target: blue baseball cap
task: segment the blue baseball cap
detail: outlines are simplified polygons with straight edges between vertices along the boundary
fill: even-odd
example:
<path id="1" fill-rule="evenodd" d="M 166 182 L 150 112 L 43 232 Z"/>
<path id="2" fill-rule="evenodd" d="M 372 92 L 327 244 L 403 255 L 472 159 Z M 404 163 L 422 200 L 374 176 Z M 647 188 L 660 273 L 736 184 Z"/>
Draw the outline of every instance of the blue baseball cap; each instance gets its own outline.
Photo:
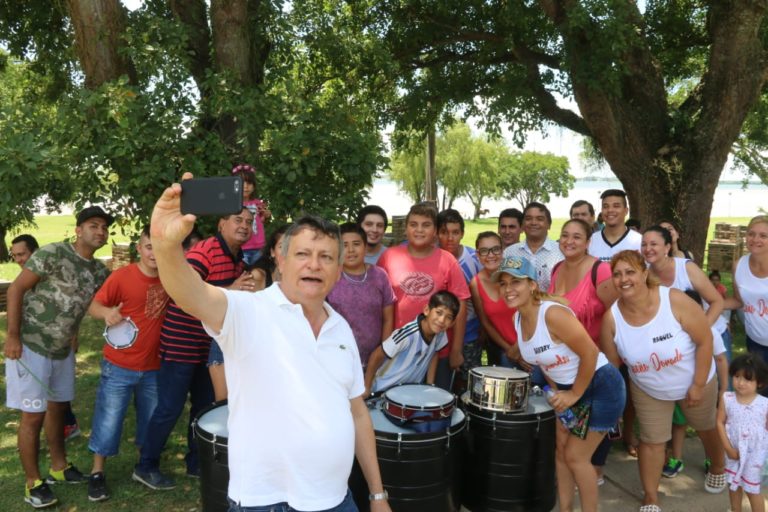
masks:
<path id="1" fill-rule="evenodd" d="M 510 257 L 504 259 L 497 271 L 493 274 L 492 279 L 497 282 L 503 272 L 517 278 L 527 278 L 533 281 L 537 281 L 537 272 L 533 265 L 526 259 L 521 257 Z"/>

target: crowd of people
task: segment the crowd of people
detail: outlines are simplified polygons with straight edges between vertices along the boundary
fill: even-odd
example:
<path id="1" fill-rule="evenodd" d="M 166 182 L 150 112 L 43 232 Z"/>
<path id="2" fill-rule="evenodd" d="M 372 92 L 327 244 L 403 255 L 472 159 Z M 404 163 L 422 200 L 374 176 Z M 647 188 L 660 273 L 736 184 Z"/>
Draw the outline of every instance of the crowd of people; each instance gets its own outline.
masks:
<path id="1" fill-rule="evenodd" d="M 371 511 L 390 510 L 377 462 L 374 434 L 365 399 L 398 384 L 430 383 L 460 395 L 466 388 L 469 370 L 485 363 L 530 371 L 531 385 L 550 386 L 550 404 L 559 415 L 578 410 L 589 412 L 578 430 L 559 423 L 554 442 L 560 511 L 572 511 L 577 495 L 583 511 L 596 511 L 611 440 L 621 435 L 628 453 L 637 457 L 644 497 L 640 512 L 659 512 L 658 482 L 683 470 L 682 442 L 687 424 L 697 432 L 707 455 L 704 490 L 716 494 L 729 487 L 732 511 L 740 510 L 744 492 L 753 511 L 763 511 L 759 484 L 768 451 L 768 400 L 759 394 L 768 380 L 768 215 L 753 218 L 746 232 L 747 254 L 733 266 L 734 295 L 728 298 L 714 272 L 707 276 L 682 246 L 681 231 L 667 220 L 641 231 L 627 225 L 628 201 L 623 190 L 607 190 L 600 196 L 601 223 L 590 201 L 577 200 L 557 240 L 548 237 L 553 219 L 546 205 L 537 202 L 500 212 L 497 231 L 480 232 L 473 247 L 462 245 L 465 221 L 455 209 L 439 211 L 430 203 L 413 204 L 405 218 L 405 240 L 386 246 L 388 216 L 380 206 L 368 205 L 342 226 L 308 215 L 283 226 L 271 222 L 267 203 L 255 196 L 255 168 L 241 164 L 232 169 L 245 183 L 242 211 L 219 218 L 216 235 L 204 239 L 194 228 L 195 216 L 180 214 L 180 185 L 166 188 L 138 242 L 139 261 L 110 273 L 93 255 L 106 242 L 113 217 L 97 205 L 79 212 L 74 241 L 38 246 L 27 238 L 14 239 L 10 253 L 23 269 L 8 291 L 8 331 L 5 344 L 7 405 L 22 412 L 18 435 L 19 453 L 26 480 L 24 501 L 39 509 L 58 503 L 51 484 L 86 482 L 90 501 L 107 500 L 106 460 L 117 455 L 128 405 L 135 402 L 138 458 L 131 478 L 154 490 L 172 489 L 177 484 L 159 464 L 168 439 L 189 400 L 185 470 L 191 478 L 201 474 L 191 422 L 206 406 L 226 398 L 229 410 L 229 502 L 231 511 L 289 510 L 356 511 L 346 480 L 356 456 L 370 491 Z M 85 476 L 66 458 L 65 420 L 75 393 L 75 355 L 79 325 L 86 312 L 104 323 L 108 333 L 128 325 L 136 337 L 126 346 L 105 345 L 88 447 L 93 454 L 92 470 Z M 732 341 L 725 313 L 733 308 L 744 312 L 748 354 L 732 359 Z M 39 435 L 45 430 L 51 466 L 45 479 L 39 469 Z"/>

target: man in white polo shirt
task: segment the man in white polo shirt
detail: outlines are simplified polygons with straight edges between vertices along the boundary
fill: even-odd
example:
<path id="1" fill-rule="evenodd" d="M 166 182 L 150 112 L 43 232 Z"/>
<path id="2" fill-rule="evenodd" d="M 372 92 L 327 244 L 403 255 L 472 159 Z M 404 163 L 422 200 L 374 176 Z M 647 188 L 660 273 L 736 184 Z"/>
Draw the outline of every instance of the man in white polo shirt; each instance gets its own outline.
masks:
<path id="1" fill-rule="evenodd" d="M 340 276 L 341 243 L 337 225 L 312 217 L 303 217 L 285 233 L 277 264 L 283 279 L 262 292 L 253 293 L 219 288 L 203 282 L 186 262 L 180 243 L 192 229 L 195 217 L 179 213 L 180 184 L 167 188 L 153 210 L 152 241 L 161 280 L 168 294 L 188 313 L 200 319 L 224 352 L 229 398 L 229 486 L 230 512 L 262 507 L 277 511 L 293 510 L 347 512 L 357 511 L 346 484 L 356 455 L 369 487 L 372 512 L 390 512 L 380 477 L 373 430 L 368 410 L 363 400 L 364 383 L 355 340 L 346 321 L 325 303 L 325 298 Z"/>
<path id="2" fill-rule="evenodd" d="M 629 211 L 625 191 L 616 189 L 608 189 L 601 194 L 601 211 L 605 225 L 604 230 L 595 232 L 591 237 L 588 250 L 589 254 L 603 261 L 609 261 L 613 255 L 623 250 L 631 250 L 640 251 L 642 239 L 641 234 L 625 226 L 625 219 Z"/>

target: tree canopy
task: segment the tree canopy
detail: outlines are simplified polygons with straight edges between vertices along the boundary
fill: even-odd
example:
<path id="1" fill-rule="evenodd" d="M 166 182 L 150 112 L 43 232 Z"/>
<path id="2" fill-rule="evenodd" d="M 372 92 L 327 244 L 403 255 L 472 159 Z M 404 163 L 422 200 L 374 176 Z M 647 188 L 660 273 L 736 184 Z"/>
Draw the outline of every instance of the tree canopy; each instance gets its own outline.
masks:
<path id="1" fill-rule="evenodd" d="M 728 2 L 703 2 L 696 0 L 651 0 L 643 4 L 618 0 L 543 0 L 539 2 L 501 2 L 478 0 L 377 0 L 360 7 L 365 30 L 376 34 L 386 52 L 396 64 L 395 70 L 376 61 L 368 72 L 379 76 L 376 66 L 385 69 L 401 93 L 391 111 L 401 127 L 425 129 L 442 117 L 458 111 L 482 117 L 491 129 L 508 123 L 519 142 L 526 132 L 553 122 L 590 138 L 628 192 L 633 215 L 647 223 L 662 218 L 674 218 L 684 224 L 695 252 L 701 257 L 715 187 L 734 143 L 753 150 L 765 132 L 758 114 L 744 130 L 745 119 L 765 108 L 768 72 L 766 0 L 735 0 Z M 567 99 L 574 100 L 579 110 L 567 109 Z"/>

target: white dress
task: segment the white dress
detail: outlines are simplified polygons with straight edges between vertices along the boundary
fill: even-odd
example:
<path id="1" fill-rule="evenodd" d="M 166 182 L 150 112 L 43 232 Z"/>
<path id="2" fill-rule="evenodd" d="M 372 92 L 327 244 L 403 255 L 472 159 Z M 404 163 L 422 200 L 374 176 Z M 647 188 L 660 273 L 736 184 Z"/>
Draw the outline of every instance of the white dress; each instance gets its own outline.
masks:
<path id="1" fill-rule="evenodd" d="M 726 414 L 726 434 L 732 445 L 739 452 L 739 460 L 733 460 L 727 457 L 725 469 L 731 491 L 742 487 L 746 493 L 759 494 L 762 475 L 762 470 L 768 454 L 768 431 L 765 426 L 768 419 L 768 398 L 759 395 L 749 404 L 741 404 L 737 400 L 734 392 L 727 392 L 723 394 Z"/>

